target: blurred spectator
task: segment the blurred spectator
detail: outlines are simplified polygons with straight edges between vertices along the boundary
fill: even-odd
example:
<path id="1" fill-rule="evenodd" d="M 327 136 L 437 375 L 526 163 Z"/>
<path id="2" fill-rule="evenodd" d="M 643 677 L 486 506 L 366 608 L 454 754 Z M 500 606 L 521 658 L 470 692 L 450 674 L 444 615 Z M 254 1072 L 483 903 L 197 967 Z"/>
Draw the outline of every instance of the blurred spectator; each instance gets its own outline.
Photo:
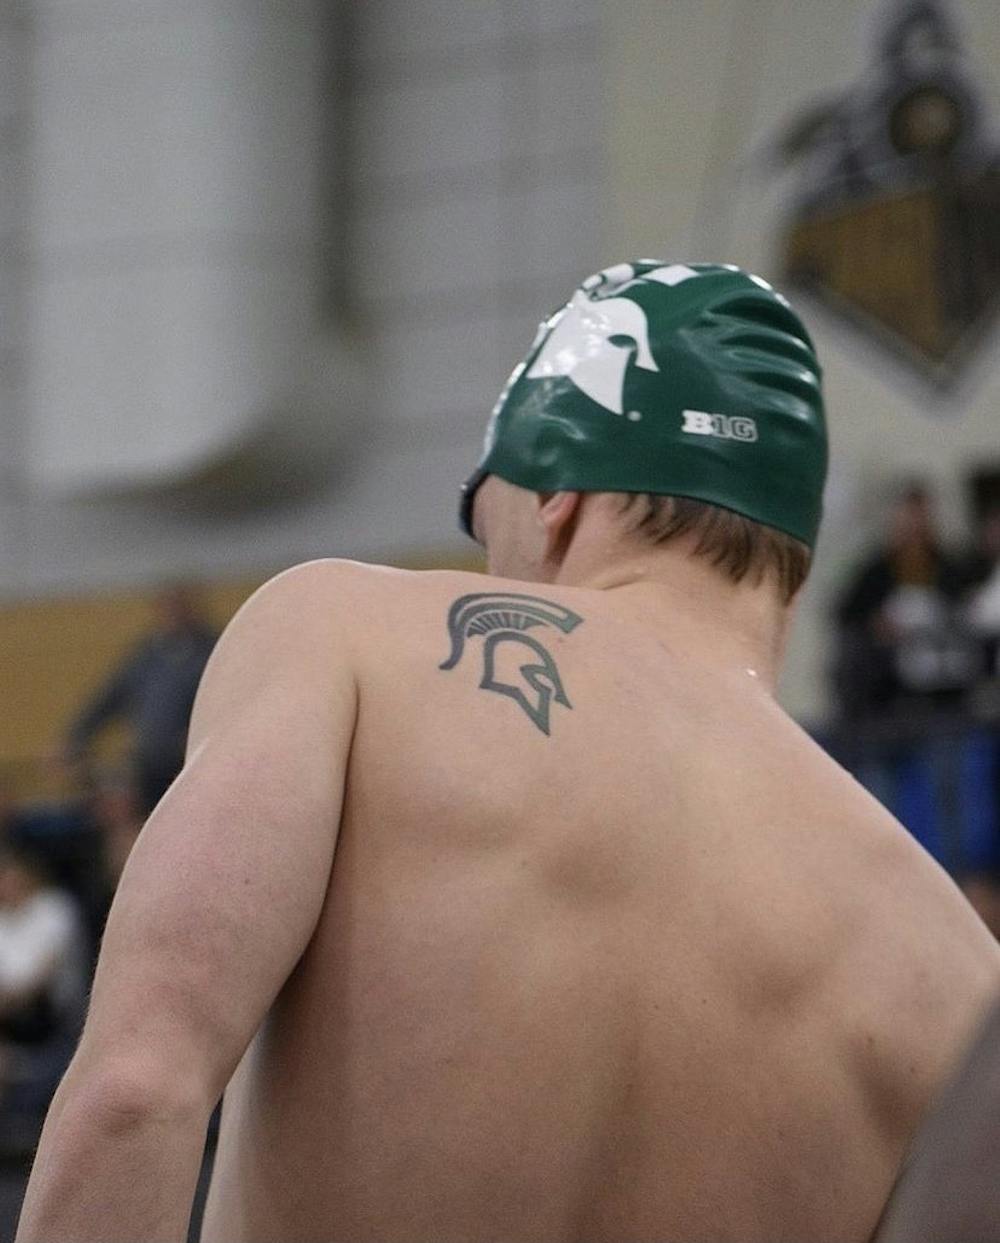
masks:
<path id="1" fill-rule="evenodd" d="M 983 645 L 986 677 L 979 687 L 974 706 L 979 718 L 1000 721 L 1000 504 L 987 510 L 979 525 L 977 543 L 969 574 L 970 587 L 965 602 L 965 617 L 967 624 Z M 994 817 L 991 851 L 962 880 L 962 889 L 989 928 L 1000 940 L 1000 813 L 1000 739 L 994 729 L 993 803 Z"/>
<path id="2" fill-rule="evenodd" d="M 135 790 L 124 774 L 111 774 L 98 779 L 89 801 L 90 823 L 98 839 L 91 885 L 86 896 L 88 924 L 91 934 L 92 961 L 96 962 L 97 953 L 110 907 L 127 859 L 144 823 Z"/>
<path id="3" fill-rule="evenodd" d="M 199 614 L 190 590 L 176 585 L 163 590 L 156 599 L 157 624 L 153 633 L 128 655 L 77 718 L 69 733 L 67 751 L 70 758 L 78 757 L 100 729 L 113 719 L 125 719 L 133 730 L 135 771 L 141 813 L 148 816 L 182 767 L 189 718 L 197 687 L 217 636 Z"/>
<path id="4" fill-rule="evenodd" d="M 0 1095 L 22 1076 L 32 1051 L 60 1040 L 77 1023 L 85 986 L 81 929 L 73 900 L 50 884 L 39 855 L 23 846 L 8 841 L 0 842 Z"/>
<path id="5" fill-rule="evenodd" d="M 9 834 L 10 840 L 28 849 L 44 861 L 47 876 L 55 886 L 73 897 L 83 916 L 90 959 L 94 958 L 106 911 L 105 886 L 101 876 L 102 842 L 92 817 L 93 774 L 83 766 L 71 767 L 56 756 L 46 758 L 40 771 L 45 777 L 45 795 L 17 805 Z"/>
<path id="6" fill-rule="evenodd" d="M 9 788 L 0 781 L 0 842 L 11 838 L 17 834 L 20 828 L 20 813 L 18 805 Z"/>
<path id="7" fill-rule="evenodd" d="M 996 938 L 1000 941 L 1000 874 L 993 875 L 978 873 L 962 879 L 961 887 L 967 899 Z"/>
<path id="8" fill-rule="evenodd" d="M 970 588 L 965 603 L 965 616 L 968 624 L 988 645 L 988 670 L 993 677 L 1000 675 L 997 649 L 1000 638 L 1000 505 L 986 512 L 980 525 L 976 549 L 969 573 Z"/>
<path id="9" fill-rule="evenodd" d="M 8 801 L 6 814 L 4 801 L 0 793 L 0 835 L 6 822 L 6 839 L 43 860 L 47 877 L 59 889 L 72 896 L 82 918 L 82 929 L 86 932 L 84 957 L 91 963 L 95 962 L 108 911 L 126 860 L 142 826 L 143 818 L 130 772 L 119 769 L 90 769 L 73 773 L 57 758 L 46 765 L 52 797 L 19 804 Z"/>
<path id="10" fill-rule="evenodd" d="M 92 802 L 92 820 L 101 837 L 104 880 L 109 902 L 114 893 L 128 857 L 142 827 L 143 819 L 135 793 L 127 781 L 120 778 L 101 783 L 94 794 Z"/>
<path id="11" fill-rule="evenodd" d="M 17 814 L 17 808 L 9 790 L 0 783 L 0 842 L 14 833 Z"/>
<path id="12" fill-rule="evenodd" d="M 974 679 L 978 666 L 976 648 L 964 631 L 954 625 L 955 610 L 967 578 L 958 560 L 945 554 L 936 528 L 929 486 L 913 481 L 901 490 L 892 508 L 883 545 L 860 564 L 834 606 L 839 638 L 834 684 L 843 717 L 854 720 L 918 701 L 936 705 L 959 697 Z"/>

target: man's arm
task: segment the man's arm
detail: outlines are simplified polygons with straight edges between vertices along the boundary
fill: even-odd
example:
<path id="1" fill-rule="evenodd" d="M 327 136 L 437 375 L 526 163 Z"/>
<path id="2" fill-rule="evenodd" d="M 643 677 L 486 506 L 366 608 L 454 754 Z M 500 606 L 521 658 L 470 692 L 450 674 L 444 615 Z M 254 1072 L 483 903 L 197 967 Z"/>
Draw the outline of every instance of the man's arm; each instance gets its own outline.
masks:
<path id="1" fill-rule="evenodd" d="M 209 1115 L 253 1034 L 307 944 L 323 906 L 338 831 L 346 769 L 356 713 L 356 685 L 341 618 L 349 615 L 359 568 L 329 561 L 300 566 L 263 587 L 234 619 L 209 663 L 194 707 L 187 766 L 145 826 L 129 859 L 110 915 L 81 1044 L 49 1110 L 22 1214 L 18 1243 L 160 1241 L 185 1239 Z"/>

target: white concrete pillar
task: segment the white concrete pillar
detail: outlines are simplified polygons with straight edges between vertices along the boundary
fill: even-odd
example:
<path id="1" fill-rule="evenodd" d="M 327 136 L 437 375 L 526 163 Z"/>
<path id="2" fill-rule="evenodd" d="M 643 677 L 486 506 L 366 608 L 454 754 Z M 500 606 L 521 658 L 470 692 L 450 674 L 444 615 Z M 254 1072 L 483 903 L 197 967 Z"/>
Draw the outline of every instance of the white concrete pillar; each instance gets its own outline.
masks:
<path id="1" fill-rule="evenodd" d="M 323 198 L 324 78 L 329 62 L 323 0 L 198 0 L 35 0 L 30 237 L 32 265 L 29 473 L 50 494 L 67 495 L 171 486 L 206 472 L 224 479 L 226 462 L 263 437 L 280 463 L 285 428 L 294 447 L 302 441 L 300 389 L 304 358 L 315 361 L 327 250 Z"/>

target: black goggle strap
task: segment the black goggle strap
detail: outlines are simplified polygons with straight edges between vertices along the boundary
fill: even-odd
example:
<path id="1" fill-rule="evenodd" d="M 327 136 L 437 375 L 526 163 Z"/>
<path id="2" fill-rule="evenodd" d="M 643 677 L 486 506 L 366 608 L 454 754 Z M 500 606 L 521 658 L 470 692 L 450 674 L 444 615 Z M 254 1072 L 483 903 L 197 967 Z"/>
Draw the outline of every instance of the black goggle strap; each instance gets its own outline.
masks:
<path id="1" fill-rule="evenodd" d="M 466 482 L 462 485 L 460 493 L 459 516 L 459 524 L 462 531 L 472 539 L 476 539 L 472 524 L 474 500 L 478 489 L 487 476 L 489 472 L 479 466 Z"/>

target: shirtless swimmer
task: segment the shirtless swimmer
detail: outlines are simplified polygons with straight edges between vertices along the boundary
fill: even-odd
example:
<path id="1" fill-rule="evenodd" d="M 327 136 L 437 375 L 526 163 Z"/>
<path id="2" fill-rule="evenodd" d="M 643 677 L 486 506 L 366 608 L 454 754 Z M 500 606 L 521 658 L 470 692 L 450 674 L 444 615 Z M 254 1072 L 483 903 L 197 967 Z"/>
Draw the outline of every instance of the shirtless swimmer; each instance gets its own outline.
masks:
<path id="1" fill-rule="evenodd" d="M 20 1243 L 184 1239 L 209 1113 L 227 1089 L 204 1242 L 589 1243 L 665 1240 L 861 1243 L 873 1234 L 914 1131 L 1000 989 L 1000 951 L 950 880 L 891 818 L 787 717 L 773 697 L 790 617 L 818 526 L 827 450 L 818 367 L 810 338 L 789 305 L 765 283 L 730 267 L 645 262 L 593 276 L 544 327 L 498 403 L 481 466 L 464 490 L 463 519 L 488 550 L 489 575 L 399 572 L 337 561 L 304 564 L 264 586 L 232 621 L 206 672 L 193 716 L 187 767 L 144 827 L 114 902 L 82 1042 L 49 1112 L 22 1218 Z"/>

